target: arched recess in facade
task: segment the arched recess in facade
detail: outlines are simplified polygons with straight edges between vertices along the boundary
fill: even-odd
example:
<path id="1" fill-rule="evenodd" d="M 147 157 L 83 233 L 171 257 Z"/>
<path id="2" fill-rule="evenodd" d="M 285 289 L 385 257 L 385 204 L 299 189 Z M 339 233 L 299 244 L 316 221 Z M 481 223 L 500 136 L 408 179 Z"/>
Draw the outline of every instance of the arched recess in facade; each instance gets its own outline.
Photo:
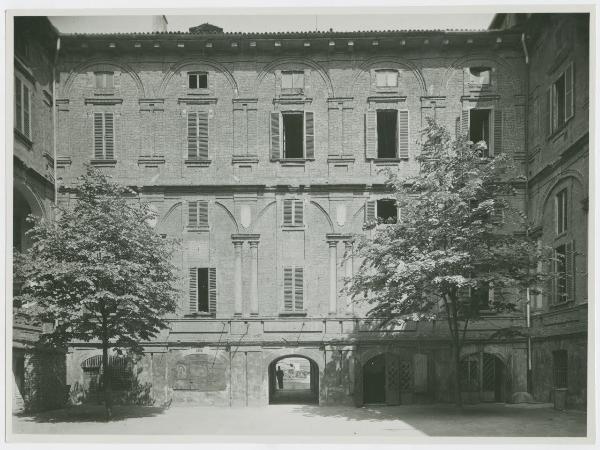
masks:
<path id="1" fill-rule="evenodd" d="M 459 379 L 461 387 L 462 400 L 467 403 L 484 402 L 508 402 L 511 389 L 510 382 L 511 379 L 509 370 L 510 366 L 510 360 L 506 355 L 491 348 L 486 348 L 481 351 L 464 353 L 461 357 L 460 362 Z"/>
<path id="2" fill-rule="evenodd" d="M 197 58 L 189 58 L 184 60 L 178 61 L 172 65 L 163 77 L 159 85 L 156 96 L 160 97 L 164 97 L 166 93 L 167 88 L 173 77 L 181 72 L 185 69 L 191 68 L 199 70 L 204 70 L 208 68 L 223 75 L 228 82 L 233 93 L 234 98 L 237 97 L 239 92 L 238 85 L 232 73 L 222 64 L 216 61 L 199 57 Z"/>
<path id="3" fill-rule="evenodd" d="M 462 76 L 464 69 L 472 64 L 483 65 L 490 65 L 490 67 L 496 67 L 501 66 L 503 69 L 503 76 L 506 76 L 511 84 L 511 95 L 519 95 L 524 91 L 522 84 L 517 81 L 517 69 L 508 61 L 501 57 L 497 57 L 491 58 L 489 55 L 480 53 L 473 53 L 459 58 L 451 62 L 443 75 L 441 83 L 441 91 L 446 93 L 449 89 L 449 83 L 453 77 L 458 75 Z"/>
<path id="4" fill-rule="evenodd" d="M 361 64 L 354 75 L 350 84 L 350 88 L 348 94 L 354 97 L 358 96 L 358 92 L 355 92 L 359 83 L 359 79 L 372 68 L 400 69 L 411 73 L 420 89 L 419 96 L 427 96 L 427 86 L 420 69 L 411 62 L 393 55 L 386 56 L 382 55 L 368 59 Z"/>
<path id="5" fill-rule="evenodd" d="M 32 226 L 26 220 L 29 214 L 39 218 L 46 218 L 47 214 L 43 203 L 35 192 L 22 180 L 15 179 L 13 186 L 13 247 L 21 251 L 29 247 L 27 238 L 24 233 Z"/>
<path id="6" fill-rule="evenodd" d="M 283 57 L 273 61 L 264 67 L 258 75 L 256 81 L 254 89 L 257 93 L 261 84 L 267 75 L 274 72 L 279 67 L 285 67 L 286 69 L 293 65 L 302 65 L 307 66 L 319 74 L 319 75 L 326 87 L 329 97 L 335 97 L 333 84 L 327 72 L 320 64 L 309 58 L 295 57 Z"/>
<path id="7" fill-rule="evenodd" d="M 548 202 L 558 185 L 570 179 L 577 183 L 581 192 L 587 192 L 587 188 L 585 184 L 584 179 L 580 172 L 573 170 L 569 170 L 562 172 L 545 188 L 540 197 L 541 201 L 538 205 L 535 215 L 535 223 L 540 225 L 543 221 L 543 216 Z"/>
<path id="8" fill-rule="evenodd" d="M 278 403 L 277 394 L 278 392 L 276 372 L 278 363 L 282 360 L 288 358 L 300 358 L 305 359 L 309 362 L 310 368 L 310 391 L 311 395 L 305 401 L 301 401 L 301 403 L 314 403 L 318 404 L 320 399 L 320 381 L 322 374 L 319 364 L 312 358 L 304 354 L 304 351 L 295 351 L 290 352 L 287 348 L 282 351 L 288 350 L 288 352 L 271 359 L 267 366 L 268 393 L 269 399 L 269 403 Z"/>
<path id="9" fill-rule="evenodd" d="M 71 69 L 64 84 L 64 89 L 62 93 L 62 97 L 69 98 L 71 97 L 71 90 L 77 77 L 85 74 L 87 69 L 98 67 L 110 67 L 119 69 L 121 73 L 129 75 L 132 79 L 137 89 L 139 98 L 146 98 L 146 90 L 141 79 L 134 69 L 125 63 L 115 61 L 108 59 L 91 59 Z"/>

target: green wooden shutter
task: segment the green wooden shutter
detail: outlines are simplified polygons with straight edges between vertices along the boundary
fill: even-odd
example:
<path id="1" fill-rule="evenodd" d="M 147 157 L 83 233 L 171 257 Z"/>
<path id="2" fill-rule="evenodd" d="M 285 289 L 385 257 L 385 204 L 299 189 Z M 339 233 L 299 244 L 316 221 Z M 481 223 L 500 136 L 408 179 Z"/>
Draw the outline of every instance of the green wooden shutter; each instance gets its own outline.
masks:
<path id="1" fill-rule="evenodd" d="M 270 139 L 271 149 L 271 160 L 280 160 L 280 134 L 279 127 L 280 116 L 278 112 L 274 112 L 270 114 L 270 133 L 271 141 Z"/>
<path id="2" fill-rule="evenodd" d="M 376 201 L 372 200 L 370 200 L 365 203 L 365 222 L 370 222 L 374 220 L 375 220 L 376 208 Z"/>
<path id="3" fill-rule="evenodd" d="M 573 63 L 570 63 L 565 72 L 565 121 L 571 118 L 574 114 L 574 106 L 573 102 L 574 98 L 573 94 L 574 90 L 573 69 Z"/>
<path id="4" fill-rule="evenodd" d="M 302 226 L 304 222 L 303 221 L 303 200 L 299 199 L 295 199 L 293 203 L 294 203 L 294 225 L 298 226 Z"/>
<path id="5" fill-rule="evenodd" d="M 190 268 L 189 271 L 189 313 L 192 314 L 196 313 L 198 309 L 198 291 L 197 272 L 197 268 Z"/>
<path id="6" fill-rule="evenodd" d="M 503 125 L 503 113 L 501 109 L 496 109 L 498 110 L 494 110 L 494 144 L 493 149 L 489 152 L 491 156 L 502 153 L 502 143 L 503 129 L 502 131 Z"/>
<path id="7" fill-rule="evenodd" d="M 314 159 L 314 143 L 315 145 L 314 136 L 314 116 L 313 112 L 305 112 L 305 159 Z"/>
<path id="8" fill-rule="evenodd" d="M 293 297 L 294 293 L 293 278 L 293 267 L 284 267 L 284 310 L 287 312 L 291 312 L 293 309 Z"/>
<path id="9" fill-rule="evenodd" d="M 198 226 L 205 227 L 209 226 L 208 207 L 208 201 L 204 200 L 200 200 L 197 202 L 198 208 Z"/>
<path id="10" fill-rule="evenodd" d="M 217 305 L 217 281 L 216 268 L 209 268 L 209 293 L 208 291 L 209 297 L 209 313 L 216 313 Z"/>
<path id="11" fill-rule="evenodd" d="M 188 227 L 193 228 L 194 228 L 198 226 L 198 202 L 196 201 L 189 201 L 188 204 Z"/>
<path id="12" fill-rule="evenodd" d="M 114 159 L 114 117 L 113 113 L 104 113 L 104 135 L 105 157 L 106 159 L 110 160 Z"/>
<path id="13" fill-rule="evenodd" d="M 208 112 L 204 111 L 197 113 L 198 117 L 198 158 L 202 160 L 207 160 L 209 157 L 209 125 Z"/>
<path id="14" fill-rule="evenodd" d="M 24 110 L 23 119 L 23 134 L 29 138 L 31 138 L 30 119 L 30 94 L 29 89 L 27 85 L 23 84 L 23 112 Z"/>
<path id="15" fill-rule="evenodd" d="M 15 77 L 15 126 L 19 131 L 23 132 L 22 109 L 22 84 L 19 78 Z"/>
<path id="16" fill-rule="evenodd" d="M 377 158 L 377 149 L 378 145 L 377 132 L 377 115 L 376 111 L 368 111 L 365 115 L 365 134 L 366 156 L 367 159 L 373 159 Z"/>
<path id="17" fill-rule="evenodd" d="M 574 241 L 566 243 L 565 250 L 565 269 L 566 287 L 566 291 L 567 301 L 575 301 L 575 248 Z"/>
<path id="18" fill-rule="evenodd" d="M 408 159 L 409 155 L 409 110 L 398 110 L 398 157 L 402 159 Z"/>
<path id="19" fill-rule="evenodd" d="M 294 200 L 292 199 L 284 199 L 283 202 L 283 224 L 289 226 L 293 225 L 293 212 Z"/>
<path id="20" fill-rule="evenodd" d="M 104 155 L 103 122 L 103 113 L 94 113 L 94 120 L 93 124 L 94 130 L 94 159 L 103 159 Z"/>
<path id="21" fill-rule="evenodd" d="M 187 112 L 187 137 L 188 159 L 197 159 L 198 155 L 198 146 L 197 123 L 197 114 L 194 112 Z"/>
<path id="22" fill-rule="evenodd" d="M 294 267 L 294 307 L 295 311 L 303 311 L 303 267 Z"/>

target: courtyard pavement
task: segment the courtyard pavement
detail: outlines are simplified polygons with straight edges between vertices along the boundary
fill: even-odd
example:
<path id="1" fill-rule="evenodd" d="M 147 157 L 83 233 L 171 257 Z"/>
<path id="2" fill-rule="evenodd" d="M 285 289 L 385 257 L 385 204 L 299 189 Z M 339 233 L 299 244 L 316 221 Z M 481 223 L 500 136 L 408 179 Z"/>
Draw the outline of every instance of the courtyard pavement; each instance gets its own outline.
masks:
<path id="1" fill-rule="evenodd" d="M 116 406 L 114 413 L 115 419 L 108 423 L 99 421 L 103 411 L 102 406 L 90 405 L 29 415 L 13 416 L 13 433 L 64 435 L 94 434 L 101 435 L 113 434 L 128 435 L 195 435 L 223 437 L 269 435 L 273 437 L 287 435 L 318 437 L 381 437 L 385 438 L 438 437 L 442 436 L 527 437 L 586 436 L 586 414 L 578 411 L 557 412 L 548 405 L 521 405 L 483 404 L 466 406 L 460 414 L 453 405 L 443 404 L 432 405 L 372 406 L 358 408 L 349 406 L 275 405 L 243 408 L 174 406 L 165 410 L 153 407 Z"/>

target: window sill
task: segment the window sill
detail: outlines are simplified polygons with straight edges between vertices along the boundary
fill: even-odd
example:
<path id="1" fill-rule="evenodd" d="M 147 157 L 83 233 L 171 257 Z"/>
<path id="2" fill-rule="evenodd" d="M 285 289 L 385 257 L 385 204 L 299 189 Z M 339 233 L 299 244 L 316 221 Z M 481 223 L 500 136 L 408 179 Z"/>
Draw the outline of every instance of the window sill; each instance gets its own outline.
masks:
<path id="1" fill-rule="evenodd" d="M 330 156 L 327 160 L 328 163 L 354 163 L 356 159 L 352 156 L 347 156 L 349 157 L 343 156 L 333 156 L 335 157 Z"/>
<path id="2" fill-rule="evenodd" d="M 211 164 L 212 160 L 208 159 L 207 160 L 203 160 L 197 159 L 199 160 L 191 159 L 186 159 L 185 161 L 184 159 L 184 164 L 189 167 L 207 167 Z"/>
<path id="3" fill-rule="evenodd" d="M 301 231 L 305 230 L 305 226 L 304 224 L 302 225 L 282 225 L 282 231 Z"/>
<path id="4" fill-rule="evenodd" d="M 287 159 L 280 159 L 278 160 L 281 166 L 303 166 L 309 161 L 314 161 L 314 159 L 296 158 L 289 158 Z"/>
<path id="5" fill-rule="evenodd" d="M 188 88 L 187 92 L 187 95 L 193 96 L 197 95 L 200 96 L 204 96 L 211 95 L 211 92 L 209 88 L 200 88 L 194 89 Z"/>
<path id="6" fill-rule="evenodd" d="M 304 93 L 304 89 L 302 88 L 282 88 L 281 91 L 281 95 L 284 96 L 296 96 L 303 95 Z"/>
<path id="7" fill-rule="evenodd" d="M 259 161 L 258 156 L 233 156 L 232 159 L 232 164 L 258 164 Z"/>
<path id="8" fill-rule="evenodd" d="M 193 233 L 208 232 L 211 230 L 207 224 L 206 226 L 186 227 L 186 231 L 189 232 Z"/>
<path id="9" fill-rule="evenodd" d="M 562 302 L 556 303 L 549 306 L 550 311 L 551 310 L 558 310 L 563 308 L 567 308 L 571 307 L 575 305 L 575 301 L 573 300 L 568 300 Z"/>
<path id="10" fill-rule="evenodd" d="M 117 159 L 92 159 L 90 162 L 91 165 L 98 167 L 115 167 L 117 163 Z"/>
<path id="11" fill-rule="evenodd" d="M 116 92 L 115 89 L 98 89 L 98 88 L 94 90 L 93 94 L 96 96 L 110 96 L 115 95 Z"/>
<path id="12" fill-rule="evenodd" d="M 385 87 L 383 86 L 378 86 L 377 88 L 376 86 L 375 92 L 379 94 L 384 94 L 397 93 L 398 91 L 398 86 Z"/>
<path id="13" fill-rule="evenodd" d="M 567 126 L 573 117 L 572 115 L 569 119 L 568 119 L 561 125 L 548 136 L 548 140 L 554 142 L 564 135 L 567 131 Z"/>
<path id="14" fill-rule="evenodd" d="M 18 129 L 14 128 L 14 136 L 23 144 L 29 149 L 31 149 L 33 145 L 33 142 L 26 136 L 21 132 Z"/>
<path id="15" fill-rule="evenodd" d="M 215 317 L 215 313 L 209 312 L 198 312 L 194 313 L 187 314 L 183 317 L 190 318 L 199 318 L 214 319 Z"/>
<path id="16" fill-rule="evenodd" d="M 301 311 L 297 312 L 281 312 L 279 313 L 279 317 L 305 317 L 307 316 L 307 312 L 305 311 Z"/>

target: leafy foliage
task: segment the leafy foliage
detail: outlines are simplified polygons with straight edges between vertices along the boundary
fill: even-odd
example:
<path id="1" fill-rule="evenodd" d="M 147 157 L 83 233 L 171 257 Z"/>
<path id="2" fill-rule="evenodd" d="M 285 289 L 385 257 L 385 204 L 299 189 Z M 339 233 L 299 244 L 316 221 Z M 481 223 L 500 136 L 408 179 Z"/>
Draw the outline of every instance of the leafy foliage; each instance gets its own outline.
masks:
<path id="1" fill-rule="evenodd" d="M 72 208 L 57 208 L 55 220 L 29 219 L 34 225 L 28 233 L 33 243 L 24 253 L 15 255 L 15 278 L 20 286 L 20 291 L 14 300 L 14 306 L 33 321 L 58 323 L 53 332 L 41 336 L 43 343 L 62 346 L 73 340 L 109 342 L 111 347 L 139 350 L 140 342 L 150 339 L 167 326 L 164 316 L 176 309 L 176 272 L 171 260 L 175 242 L 160 237 L 148 223 L 155 214 L 130 189 L 110 182 L 100 171 L 90 168 L 73 190 L 77 200 Z"/>

